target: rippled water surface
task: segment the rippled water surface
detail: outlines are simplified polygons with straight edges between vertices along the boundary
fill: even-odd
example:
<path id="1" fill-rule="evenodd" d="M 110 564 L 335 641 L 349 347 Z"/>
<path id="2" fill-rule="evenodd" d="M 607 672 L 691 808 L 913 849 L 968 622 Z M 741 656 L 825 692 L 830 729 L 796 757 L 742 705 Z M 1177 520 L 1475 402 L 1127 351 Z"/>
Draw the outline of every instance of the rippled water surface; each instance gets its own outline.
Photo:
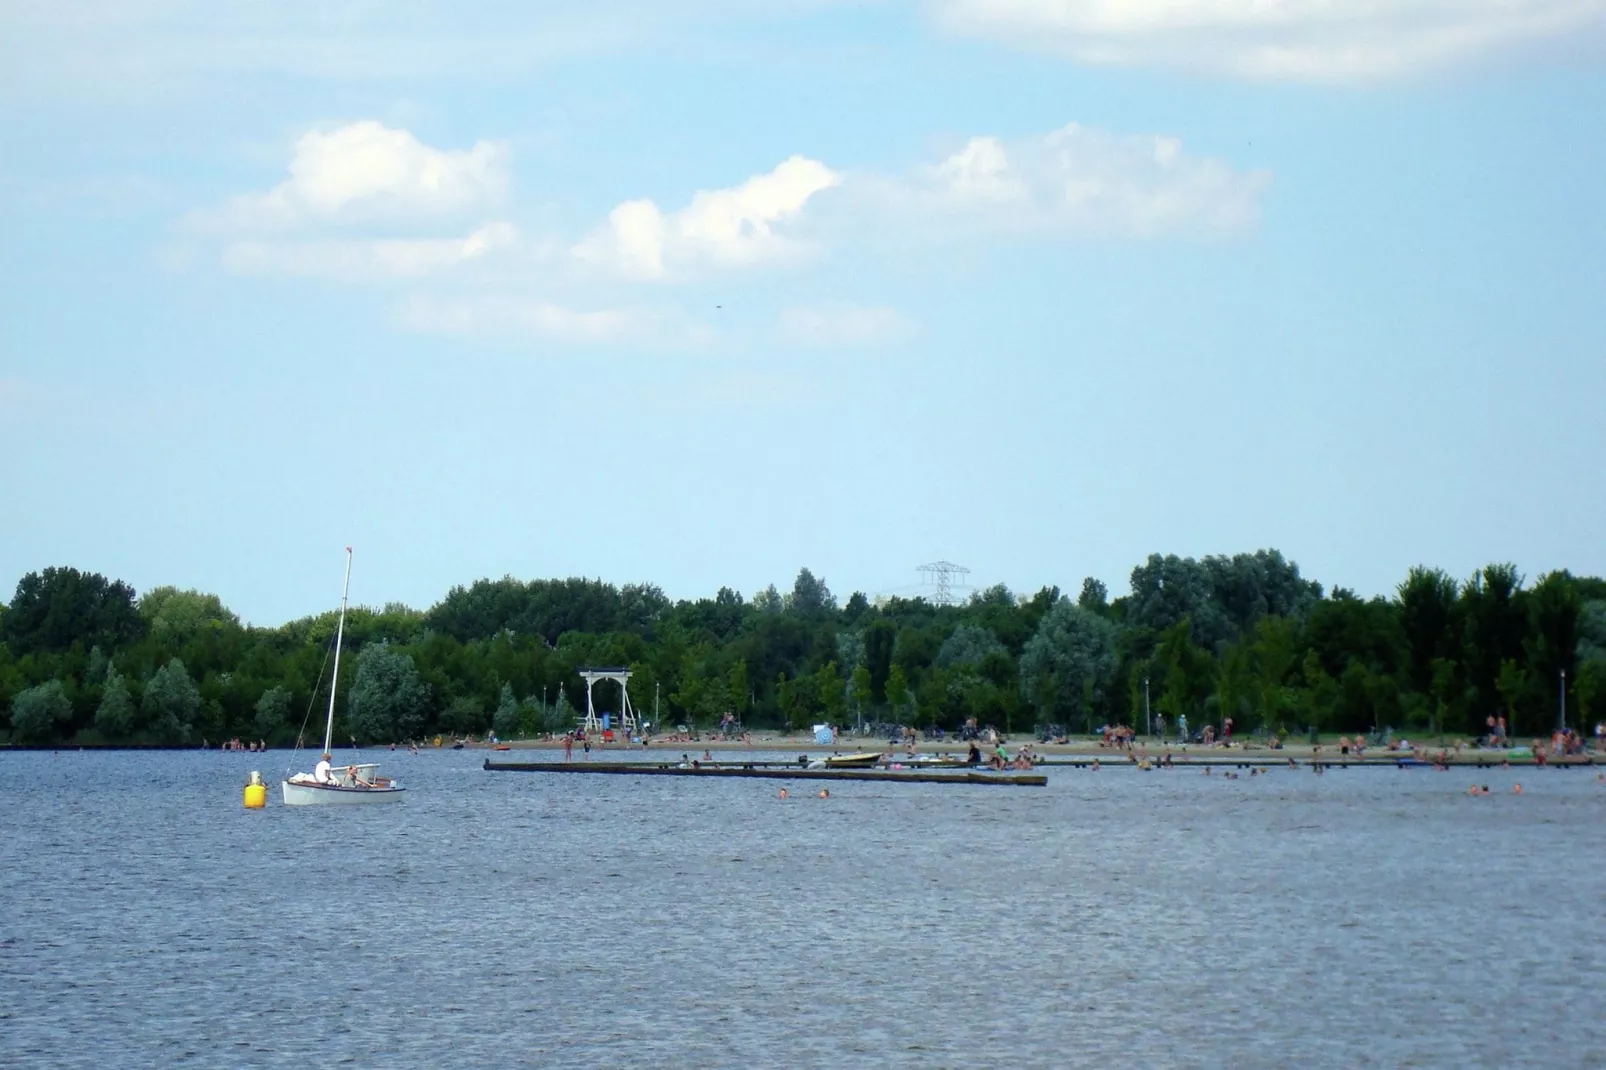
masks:
<path id="1" fill-rule="evenodd" d="M 1587 771 L 1286 771 L 1233 781 L 1189 771 L 1051 770 L 1044 789 L 839 783 L 823 801 L 803 782 L 783 802 L 774 781 L 485 773 L 469 751 L 383 756 L 410 791 L 398 807 L 284 808 L 276 784 L 289 754 L 49 752 L 0 756 L 0 1063 L 9 1066 L 569 1065 L 776 1066 L 1603 1066 L 1606 876 L 1601 844 L 1606 787 Z M 244 811 L 239 788 L 253 767 L 275 783 L 266 811 Z M 1468 798 L 1471 782 L 1489 782 L 1493 797 Z"/>

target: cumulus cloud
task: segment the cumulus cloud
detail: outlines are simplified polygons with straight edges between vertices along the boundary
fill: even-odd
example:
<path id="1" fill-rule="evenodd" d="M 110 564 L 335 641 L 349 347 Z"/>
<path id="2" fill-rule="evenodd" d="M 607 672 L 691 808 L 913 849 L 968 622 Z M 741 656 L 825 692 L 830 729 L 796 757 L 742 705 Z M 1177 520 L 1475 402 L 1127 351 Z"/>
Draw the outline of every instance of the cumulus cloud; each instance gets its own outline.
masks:
<path id="1" fill-rule="evenodd" d="M 808 252 L 807 244 L 782 233 L 787 223 L 796 219 L 812 196 L 841 183 L 843 177 L 820 162 L 795 155 L 768 172 L 731 188 L 699 191 L 685 208 L 666 214 L 650 199 L 623 202 L 611 212 L 607 222 L 571 250 L 578 261 L 602 273 L 632 280 L 662 280 L 696 274 L 713 267 L 734 267 L 793 259 Z"/>
<path id="2" fill-rule="evenodd" d="M 1270 181 L 1268 173 L 1239 171 L 1226 161 L 1189 154 L 1176 138 L 1152 135 L 1121 135 L 1073 123 L 1043 136 L 1010 141 L 977 136 L 949 157 L 903 178 L 866 181 L 866 190 L 878 217 L 917 226 L 928 238 L 1004 233 L 1147 238 L 1170 233 L 1221 234 L 1252 228 L 1259 218 L 1258 200 Z"/>
<path id="3" fill-rule="evenodd" d="M 414 295 L 400 305 L 397 319 L 404 328 L 418 332 L 489 336 L 517 339 L 541 338 L 576 343 L 617 343 L 648 344 L 660 348 L 687 348 L 708 344 L 715 335 L 710 328 L 689 322 L 672 309 L 610 308 L 582 311 L 529 295 L 449 297 Z"/>
<path id="4" fill-rule="evenodd" d="M 507 150 L 501 143 L 481 141 L 468 150 L 441 150 L 422 143 L 411 132 L 368 120 L 305 133 L 296 143 L 286 179 L 268 191 L 235 197 L 219 208 L 192 216 L 191 225 L 208 230 L 257 231 L 310 225 L 412 222 L 460 216 L 489 209 L 501 201 L 507 188 Z"/>
<path id="5" fill-rule="evenodd" d="M 1367 82 L 1468 65 L 1567 40 L 1578 33 L 1606 31 L 1606 0 L 1184 0 L 931 0 L 937 23 L 951 32 L 1055 52 L 1089 65 L 1158 67 L 1255 79 L 1319 82 Z"/>
<path id="6" fill-rule="evenodd" d="M 229 270 L 240 274 L 305 277 L 352 283 L 364 283 L 416 278 L 467 264 L 514 245 L 519 235 L 510 223 L 500 222 L 484 226 L 461 238 L 428 238 L 342 239 L 299 241 L 240 240 L 228 243 L 222 251 L 222 264 Z"/>
<path id="7" fill-rule="evenodd" d="M 893 343 L 904 340 L 915 333 L 915 325 L 892 308 L 847 304 L 794 305 L 783 310 L 779 318 L 778 333 L 783 341 L 803 346 L 843 347 Z"/>

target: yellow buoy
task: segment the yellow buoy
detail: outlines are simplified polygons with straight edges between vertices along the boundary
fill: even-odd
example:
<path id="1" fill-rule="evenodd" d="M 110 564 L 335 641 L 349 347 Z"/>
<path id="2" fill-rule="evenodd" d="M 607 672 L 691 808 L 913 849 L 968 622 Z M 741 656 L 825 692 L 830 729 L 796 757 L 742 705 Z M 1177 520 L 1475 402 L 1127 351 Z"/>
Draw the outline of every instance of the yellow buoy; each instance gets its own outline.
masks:
<path id="1" fill-rule="evenodd" d="M 267 794 L 267 789 L 261 778 L 259 771 L 252 771 L 248 782 L 244 789 L 243 796 L 243 805 L 249 809 L 259 809 L 265 806 Z"/>

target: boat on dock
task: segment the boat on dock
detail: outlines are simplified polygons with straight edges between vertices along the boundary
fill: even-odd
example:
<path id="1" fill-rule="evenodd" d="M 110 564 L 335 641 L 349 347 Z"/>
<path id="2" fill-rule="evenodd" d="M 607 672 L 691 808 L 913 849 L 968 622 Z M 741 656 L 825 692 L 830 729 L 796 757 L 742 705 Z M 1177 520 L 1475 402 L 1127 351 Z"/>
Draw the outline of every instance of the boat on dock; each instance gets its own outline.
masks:
<path id="1" fill-rule="evenodd" d="M 823 760 L 823 767 L 831 769 L 872 768 L 882 760 L 883 756 L 882 752 L 860 752 L 855 754 L 826 756 Z"/>

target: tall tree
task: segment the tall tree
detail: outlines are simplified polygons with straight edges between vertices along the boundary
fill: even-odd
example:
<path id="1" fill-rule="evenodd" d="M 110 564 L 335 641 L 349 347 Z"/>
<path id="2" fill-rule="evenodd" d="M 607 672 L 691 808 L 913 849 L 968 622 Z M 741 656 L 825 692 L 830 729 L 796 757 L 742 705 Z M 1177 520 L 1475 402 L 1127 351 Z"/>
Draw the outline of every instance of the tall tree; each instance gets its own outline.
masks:
<path id="1" fill-rule="evenodd" d="M 109 668 L 94 721 L 96 730 L 106 739 L 114 742 L 126 739 L 135 729 L 136 709 L 125 679 L 115 668 Z"/>
<path id="2" fill-rule="evenodd" d="M 428 689 L 419 676 L 413 657 L 383 642 L 364 649 L 358 659 L 357 673 L 348 696 L 346 707 L 353 733 L 363 742 L 388 742 L 415 738 L 422 733 L 430 700 Z"/>
<path id="3" fill-rule="evenodd" d="M 1410 681 L 1414 691 L 1425 694 L 1432 692 L 1435 661 L 1458 654 L 1452 632 L 1459 589 L 1458 582 L 1442 570 L 1417 566 L 1410 569 L 1407 578 L 1397 589 L 1401 625 L 1408 650 Z"/>
<path id="4" fill-rule="evenodd" d="M 1042 618 L 1036 634 L 1027 644 L 1020 662 L 1021 682 L 1024 697 L 1039 704 L 1040 720 L 1065 723 L 1074 715 L 1088 716 L 1092 705 L 1101 702 L 1113 678 L 1117 663 L 1114 624 L 1093 612 L 1063 599 Z"/>
<path id="5" fill-rule="evenodd" d="M 1530 625 L 1524 647 L 1527 663 L 1538 685 L 1554 694 L 1563 680 L 1577 684 L 1577 655 L 1582 604 L 1576 582 L 1567 571 L 1547 573 L 1529 592 L 1528 602 Z M 1543 731 L 1550 718 L 1545 717 L 1533 724 L 1534 731 Z"/>
<path id="6" fill-rule="evenodd" d="M 143 633 L 132 587 L 121 581 L 110 581 L 98 573 L 84 573 L 74 568 L 47 568 L 42 572 L 27 573 L 18 583 L 12 601 L 0 621 L 0 638 L 17 654 L 65 651 L 77 641 L 88 647 L 97 643 L 114 649 L 131 643 Z"/>
<path id="7" fill-rule="evenodd" d="M 1521 576 L 1512 564 L 1492 564 L 1476 572 L 1463 590 L 1462 605 L 1465 612 L 1465 629 L 1463 637 L 1463 662 L 1474 703 L 1471 709 L 1473 722 L 1481 721 L 1480 709 L 1485 712 L 1503 703 L 1509 715 L 1517 699 L 1506 695 L 1498 684 L 1506 661 L 1517 661 L 1523 657 L 1523 643 L 1528 623 Z"/>
<path id="8" fill-rule="evenodd" d="M 501 737 L 513 739 L 520 731 L 520 705 L 510 684 L 504 683 L 499 694 L 499 703 L 493 715 L 492 724 L 494 731 Z"/>
<path id="9" fill-rule="evenodd" d="M 156 671 L 145 687 L 141 704 L 141 715 L 145 730 L 157 741 L 165 743 L 188 743 L 197 716 L 201 708 L 201 696 L 198 688 L 191 678 L 182 660 L 175 657 Z"/>
<path id="10" fill-rule="evenodd" d="M 807 567 L 801 569 L 795 581 L 788 607 L 793 613 L 806 618 L 816 619 L 835 611 L 837 607 L 836 600 L 822 578 L 816 578 Z"/>
<path id="11" fill-rule="evenodd" d="M 1080 607 L 1089 611 L 1102 614 L 1108 609 L 1108 591 L 1106 585 L 1100 580 L 1090 576 L 1084 579 L 1077 602 Z"/>
<path id="12" fill-rule="evenodd" d="M 865 629 L 864 638 L 866 660 L 869 676 L 871 701 L 878 703 L 886 701 L 885 685 L 890 673 L 897 633 L 892 623 L 884 619 L 876 619 Z"/>
<path id="13" fill-rule="evenodd" d="M 282 686 L 277 685 L 264 689 L 255 707 L 254 726 L 258 737 L 264 740 L 272 740 L 284 729 L 290 718 L 291 706 L 291 692 Z"/>

